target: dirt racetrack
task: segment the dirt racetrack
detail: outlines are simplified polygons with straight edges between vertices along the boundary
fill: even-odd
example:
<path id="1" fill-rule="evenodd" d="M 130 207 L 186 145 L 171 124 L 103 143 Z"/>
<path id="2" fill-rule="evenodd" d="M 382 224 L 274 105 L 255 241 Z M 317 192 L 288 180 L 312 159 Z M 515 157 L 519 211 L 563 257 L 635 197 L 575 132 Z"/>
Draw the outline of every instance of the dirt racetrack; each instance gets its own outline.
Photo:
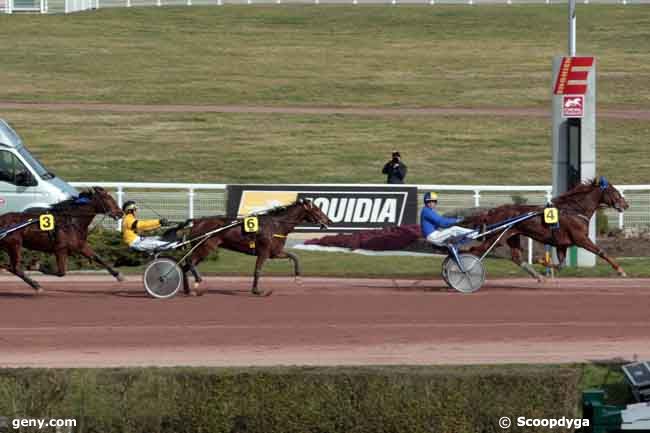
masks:
<path id="1" fill-rule="evenodd" d="M 100 275 L 77 275 L 59 279 L 35 275 L 47 292 L 39 296 L 12 277 L 0 277 L 0 366 L 102 366 L 183 365 L 228 366 L 263 365 L 456 364 L 528 362 L 546 363 L 614 359 L 650 359 L 650 279 L 558 279 L 542 285 L 527 279 L 490 280 L 478 293 L 467 295 L 448 291 L 441 280 L 338 279 L 308 278 L 300 286 L 288 278 L 262 278 L 262 287 L 275 289 L 271 297 L 259 298 L 248 295 L 249 278 L 208 278 L 203 287 L 208 290 L 203 297 L 178 297 L 164 302 L 146 297 L 138 276 L 131 276 L 124 284 Z"/>

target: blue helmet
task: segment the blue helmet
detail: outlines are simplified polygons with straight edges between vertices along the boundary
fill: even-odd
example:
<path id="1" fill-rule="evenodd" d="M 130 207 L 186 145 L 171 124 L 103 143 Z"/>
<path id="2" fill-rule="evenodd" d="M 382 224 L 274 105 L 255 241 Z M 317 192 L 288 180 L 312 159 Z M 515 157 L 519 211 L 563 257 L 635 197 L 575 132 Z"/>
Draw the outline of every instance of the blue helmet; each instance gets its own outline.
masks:
<path id="1" fill-rule="evenodd" d="M 437 201 L 438 199 L 438 194 L 435 192 L 426 192 L 424 195 L 423 200 L 425 204 L 430 201 Z"/>
<path id="2" fill-rule="evenodd" d="M 599 185 L 602 191 L 606 190 L 608 188 L 609 184 L 608 180 L 603 176 L 600 176 L 599 181 Z"/>

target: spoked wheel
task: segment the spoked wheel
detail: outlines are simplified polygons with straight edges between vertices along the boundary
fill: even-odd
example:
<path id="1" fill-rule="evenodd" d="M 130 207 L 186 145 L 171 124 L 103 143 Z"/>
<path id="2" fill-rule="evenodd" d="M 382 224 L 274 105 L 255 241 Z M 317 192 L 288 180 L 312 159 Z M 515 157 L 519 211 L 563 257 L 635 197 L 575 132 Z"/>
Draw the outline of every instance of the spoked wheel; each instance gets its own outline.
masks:
<path id="1" fill-rule="evenodd" d="M 441 275 L 443 279 L 447 285 L 451 285 L 449 283 L 447 272 L 447 267 L 449 262 L 454 260 L 449 256 L 448 255 L 443 261 L 442 264 L 442 270 Z"/>
<path id="2" fill-rule="evenodd" d="M 476 291 L 481 288 L 485 280 L 485 270 L 483 265 L 479 258 L 470 254 L 459 254 L 459 258 L 465 271 L 463 273 L 454 259 L 449 258 L 443 262 L 443 270 L 442 272 L 443 278 L 451 288 L 463 293 L 471 293 Z"/>
<path id="3" fill-rule="evenodd" d="M 165 299 L 173 297 L 180 290 L 183 280 L 183 274 L 176 260 L 166 257 L 162 257 L 153 259 L 146 267 L 143 278 L 146 291 L 154 298 Z"/>

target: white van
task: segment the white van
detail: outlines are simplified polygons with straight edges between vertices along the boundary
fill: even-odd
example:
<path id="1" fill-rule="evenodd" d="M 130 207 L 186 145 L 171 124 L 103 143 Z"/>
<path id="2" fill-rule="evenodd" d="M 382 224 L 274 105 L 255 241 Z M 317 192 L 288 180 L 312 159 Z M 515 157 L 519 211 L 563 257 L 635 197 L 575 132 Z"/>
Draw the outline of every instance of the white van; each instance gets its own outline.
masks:
<path id="1" fill-rule="evenodd" d="M 0 119 L 0 214 L 11 212 L 21 212 L 29 208 L 38 207 L 48 207 L 53 204 L 78 195 L 78 191 L 73 187 L 47 170 L 27 149 L 18 135 L 4 120 Z"/>

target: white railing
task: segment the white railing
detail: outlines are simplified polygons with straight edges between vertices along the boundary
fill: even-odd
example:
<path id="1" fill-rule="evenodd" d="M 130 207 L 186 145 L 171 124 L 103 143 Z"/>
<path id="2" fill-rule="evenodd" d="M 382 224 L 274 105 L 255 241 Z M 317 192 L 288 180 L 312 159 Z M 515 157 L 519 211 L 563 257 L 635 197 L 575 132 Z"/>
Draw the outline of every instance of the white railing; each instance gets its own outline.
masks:
<path id="1" fill-rule="evenodd" d="M 49 12 L 58 13 L 69 13 L 92 9 L 111 7 L 176 6 L 209 5 L 219 6 L 226 5 L 246 5 L 295 4 L 335 4 L 342 5 L 347 4 L 352 5 L 373 4 L 398 5 L 402 4 L 407 5 L 425 4 L 434 6 L 440 4 L 477 5 L 486 4 L 547 4 L 551 5 L 566 4 L 568 0 L 50 0 Z M 614 4 L 627 5 L 650 4 L 650 0 L 578 0 L 579 3 L 588 4 Z M 15 0 L 0 0 L 0 11 L 2 11 L 2 2 L 5 1 L 5 12 L 12 13 L 11 3 Z M 48 12 L 47 6 L 44 12 Z"/>
<path id="2" fill-rule="evenodd" d="M 84 11 L 84 10 L 97 9 L 99 0 L 64 0 L 64 11 L 66 14 L 69 13 Z"/>
<path id="3" fill-rule="evenodd" d="M 70 182 L 76 187 L 102 186 L 113 193 L 120 207 L 127 200 L 135 200 L 139 206 L 139 214 L 144 218 L 155 218 L 163 216 L 173 221 L 179 221 L 190 218 L 226 213 L 227 207 L 226 184 L 153 183 L 111 182 Z M 493 207 L 504 204 L 515 203 L 523 203 L 535 205 L 545 205 L 552 197 L 552 186 L 507 186 L 485 185 L 443 185 L 428 184 L 424 185 L 411 185 L 418 188 L 418 202 L 421 207 L 423 193 L 434 190 L 440 194 L 439 208 L 441 212 L 478 207 Z M 616 185 L 617 189 L 623 194 L 630 205 L 630 209 L 623 214 L 610 209 L 606 210 L 610 227 L 622 229 L 627 226 L 636 227 L 650 227 L 650 184 L 648 185 Z M 541 248 L 528 239 L 526 251 L 528 263 L 532 263 L 535 248 Z M 105 218 L 103 224 L 108 228 L 119 228 L 119 224 Z M 335 184 L 339 186 L 386 186 L 386 184 Z M 330 186 L 333 184 L 315 184 L 312 186 Z"/>
<path id="4" fill-rule="evenodd" d="M 48 13 L 48 0 L 39 0 L 35 1 L 30 4 L 26 4 L 23 2 L 16 2 L 16 0 L 0 0 L 0 12 L 11 14 L 15 12 L 34 12 L 43 14 Z"/>
<path id="5" fill-rule="evenodd" d="M 135 200 L 139 206 L 139 211 L 143 218 L 152 218 L 163 216 L 171 220 L 179 221 L 184 219 L 226 213 L 226 184 L 155 183 L 105 182 L 70 182 L 73 186 L 80 188 L 94 186 L 102 186 L 113 193 L 120 208 L 126 200 Z"/>
<path id="6" fill-rule="evenodd" d="M 142 217 L 154 217 L 160 214 L 169 219 L 176 220 L 216 214 L 226 213 L 226 184 L 155 183 L 109 182 L 71 182 L 76 187 L 102 186 L 113 192 L 119 204 L 131 198 L 141 204 Z M 536 205 L 543 205 L 551 199 L 551 186 L 449 185 L 424 184 L 415 186 L 420 192 L 419 203 L 425 191 L 436 191 L 442 194 L 439 207 L 442 212 L 473 207 L 492 207 L 509 203 L 524 203 Z M 604 213 L 608 218 L 610 228 L 637 227 L 650 227 L 650 185 L 617 185 L 617 189 L 623 194 L 630 205 L 630 210 L 620 214 L 610 208 Z M 335 184 L 339 186 L 361 186 L 358 184 Z M 364 186 L 387 186 L 384 184 L 364 184 Z M 317 186 L 324 186 L 332 184 L 318 184 Z"/>

